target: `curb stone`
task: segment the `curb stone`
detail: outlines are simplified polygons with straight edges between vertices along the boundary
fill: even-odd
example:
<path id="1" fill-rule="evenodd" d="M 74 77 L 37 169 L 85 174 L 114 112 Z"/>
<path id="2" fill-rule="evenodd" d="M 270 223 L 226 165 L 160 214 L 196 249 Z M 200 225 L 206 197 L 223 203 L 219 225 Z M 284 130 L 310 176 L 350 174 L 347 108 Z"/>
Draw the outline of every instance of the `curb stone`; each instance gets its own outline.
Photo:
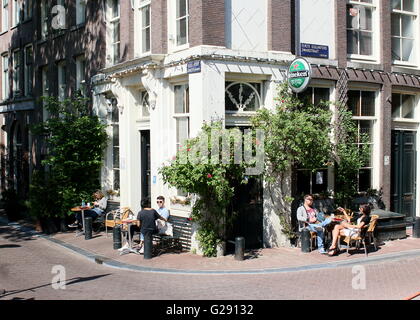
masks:
<path id="1" fill-rule="evenodd" d="M 0 223 L 33 236 L 47 240 L 78 254 L 90 261 L 105 266 L 121 270 L 154 273 L 177 274 L 200 275 L 222 275 L 227 274 L 231 275 L 258 274 L 264 274 L 296 272 L 325 269 L 331 269 L 347 267 L 358 265 L 367 265 L 377 263 L 406 259 L 420 258 L 420 249 L 416 249 L 407 251 L 387 254 L 380 256 L 357 258 L 350 260 L 294 267 L 270 268 L 243 270 L 193 270 L 171 269 L 147 267 L 129 264 L 120 262 L 104 256 L 98 255 L 86 250 L 77 247 L 60 240 L 52 238 L 52 237 L 33 230 L 32 228 L 24 227 L 17 223 L 8 223 L 7 220 L 0 216 Z"/>

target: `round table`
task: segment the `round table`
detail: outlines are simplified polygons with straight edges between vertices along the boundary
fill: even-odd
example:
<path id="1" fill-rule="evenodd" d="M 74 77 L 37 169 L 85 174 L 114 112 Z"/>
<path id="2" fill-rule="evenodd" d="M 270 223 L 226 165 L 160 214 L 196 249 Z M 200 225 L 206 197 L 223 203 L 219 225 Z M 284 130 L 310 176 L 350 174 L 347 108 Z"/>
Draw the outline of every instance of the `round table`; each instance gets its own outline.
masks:
<path id="1" fill-rule="evenodd" d="M 72 213 L 73 212 L 77 212 L 81 211 L 82 213 L 82 223 L 83 227 L 82 228 L 82 232 L 78 233 L 76 233 L 76 237 L 77 236 L 83 235 L 85 231 L 85 227 L 84 212 L 85 210 L 89 210 L 93 208 L 93 206 L 77 206 L 73 208 L 71 208 Z"/>

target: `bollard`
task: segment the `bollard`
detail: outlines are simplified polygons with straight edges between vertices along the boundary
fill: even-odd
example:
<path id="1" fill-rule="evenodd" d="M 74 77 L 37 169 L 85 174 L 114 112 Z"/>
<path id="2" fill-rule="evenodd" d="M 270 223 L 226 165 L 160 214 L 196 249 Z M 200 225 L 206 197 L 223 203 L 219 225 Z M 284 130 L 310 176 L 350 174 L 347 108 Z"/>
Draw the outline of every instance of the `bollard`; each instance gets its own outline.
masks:
<path id="1" fill-rule="evenodd" d="M 144 235 L 144 259 L 151 259 L 152 257 L 152 249 L 153 245 L 152 240 L 152 233 L 148 232 L 145 234 Z"/>
<path id="2" fill-rule="evenodd" d="M 235 240 L 235 260 L 241 261 L 244 260 L 244 254 L 245 242 L 245 238 L 243 237 L 236 237 Z"/>
<path id="3" fill-rule="evenodd" d="M 120 249 L 122 246 L 122 241 L 121 230 L 120 226 L 115 226 L 113 230 L 113 246 L 114 250 Z"/>
<path id="4" fill-rule="evenodd" d="M 310 233 L 309 229 L 305 228 L 301 230 L 301 251 L 306 253 L 310 252 L 310 241 L 311 241 L 310 237 Z"/>
<path id="5" fill-rule="evenodd" d="M 420 238 L 420 217 L 417 217 L 413 226 L 413 238 Z"/>
<path id="6" fill-rule="evenodd" d="M 84 229 L 85 236 L 85 240 L 88 240 L 92 238 L 92 217 L 85 217 L 85 231 Z"/>

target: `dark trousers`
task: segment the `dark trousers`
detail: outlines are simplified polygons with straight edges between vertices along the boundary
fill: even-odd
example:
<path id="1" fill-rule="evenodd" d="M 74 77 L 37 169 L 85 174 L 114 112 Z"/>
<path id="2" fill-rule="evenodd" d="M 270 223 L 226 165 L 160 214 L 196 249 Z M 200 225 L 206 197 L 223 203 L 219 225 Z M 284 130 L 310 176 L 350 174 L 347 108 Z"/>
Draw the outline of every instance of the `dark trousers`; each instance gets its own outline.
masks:
<path id="1" fill-rule="evenodd" d="M 98 217 L 98 213 L 92 210 L 85 210 L 84 213 L 84 217 L 92 217 L 92 221 L 93 221 Z M 77 211 L 76 214 L 76 219 L 79 223 L 83 225 L 82 217 L 82 213 L 81 211 Z"/>

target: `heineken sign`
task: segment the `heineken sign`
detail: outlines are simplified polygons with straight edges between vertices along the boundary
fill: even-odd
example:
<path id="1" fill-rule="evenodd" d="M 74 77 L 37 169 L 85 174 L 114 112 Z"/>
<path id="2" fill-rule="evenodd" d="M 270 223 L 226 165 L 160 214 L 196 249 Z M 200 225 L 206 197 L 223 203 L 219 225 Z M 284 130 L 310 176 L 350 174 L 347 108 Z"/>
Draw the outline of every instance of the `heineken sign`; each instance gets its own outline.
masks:
<path id="1" fill-rule="evenodd" d="M 311 79 L 312 73 L 311 65 L 303 58 L 296 58 L 291 64 L 288 69 L 287 78 L 289 86 L 294 92 L 298 93 L 304 91 L 307 87 Z"/>

